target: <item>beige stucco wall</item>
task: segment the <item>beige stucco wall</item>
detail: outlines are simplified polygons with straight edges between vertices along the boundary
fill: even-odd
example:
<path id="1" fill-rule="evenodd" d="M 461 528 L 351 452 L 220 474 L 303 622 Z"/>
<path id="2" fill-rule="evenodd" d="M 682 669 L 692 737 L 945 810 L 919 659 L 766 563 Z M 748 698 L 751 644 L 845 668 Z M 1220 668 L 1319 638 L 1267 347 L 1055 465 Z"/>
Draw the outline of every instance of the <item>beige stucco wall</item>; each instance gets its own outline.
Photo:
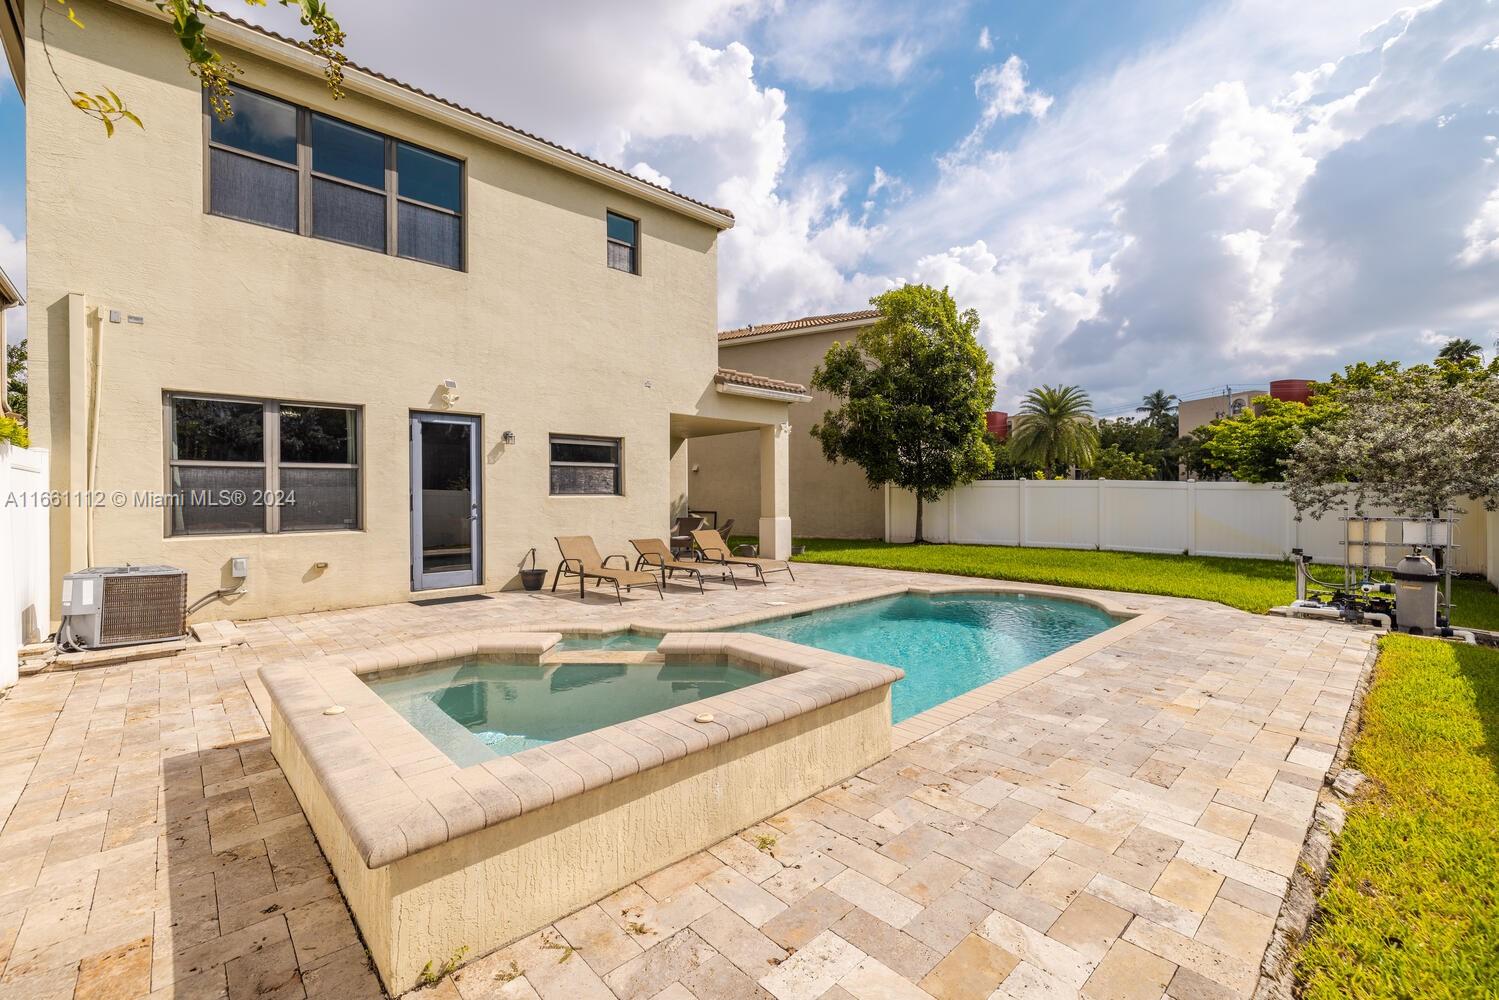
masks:
<path id="1" fill-rule="evenodd" d="M 669 439 L 669 412 L 702 412 L 765 421 L 772 403 L 716 397 L 711 381 L 716 365 L 716 231 L 712 226 L 356 94 L 334 103 L 321 81 L 231 49 L 246 84 L 467 161 L 467 272 L 460 272 L 210 215 L 204 211 L 202 97 L 165 25 L 99 0 L 74 4 L 88 28 L 48 31 L 53 59 L 62 78 L 80 87 L 111 86 L 145 122 L 144 131 L 123 124 L 113 139 L 70 106 L 50 78 L 36 38 L 40 0 L 29 0 L 27 147 L 33 438 L 53 451 L 53 488 L 82 491 L 88 481 L 89 386 L 99 375 L 97 490 L 161 492 L 165 489 L 162 393 L 172 390 L 363 406 L 363 531 L 166 538 L 161 510 L 108 507 L 96 511 L 91 561 L 85 517 L 75 509 L 58 511 L 53 538 L 53 573 L 122 562 L 175 564 L 189 570 L 190 598 L 226 584 L 229 557 L 250 557 L 249 593 L 196 616 L 241 618 L 410 598 L 408 422 L 412 410 L 442 410 L 437 390 L 444 378 L 457 378 L 460 398 L 450 412 L 478 414 L 483 422 L 485 587 L 510 586 L 527 549 L 535 545 L 542 565 L 556 565 L 554 534 L 593 533 L 605 551 L 628 551 L 628 537 L 664 533 L 685 489 L 685 452 Z M 622 437 L 626 453 L 624 497 L 549 497 L 549 432 Z M 606 208 L 641 219 L 643 275 L 612 271 L 603 263 Z M 144 317 L 144 325 L 99 323 L 111 308 Z"/>
<path id="2" fill-rule="evenodd" d="M 838 400 L 811 389 L 812 401 L 790 405 L 791 434 L 789 443 L 790 515 L 795 532 L 799 537 L 878 538 L 884 534 L 883 493 L 869 488 L 861 469 L 854 465 L 829 463 L 809 431 Z M 690 444 L 689 502 L 694 509 L 717 510 L 720 518 L 735 517 L 735 534 L 752 534 L 761 514 L 759 478 L 759 438 L 754 432 L 694 440 Z M 719 349 L 720 363 L 725 367 L 808 385 L 814 370 L 834 341 L 847 341 L 857 335 L 857 328 L 807 334 L 745 344 L 723 343 Z"/>
<path id="3" fill-rule="evenodd" d="M 1267 389 L 1256 389 L 1248 391 L 1236 392 L 1231 395 L 1218 395 L 1197 399 L 1181 401 L 1178 405 L 1178 416 L 1179 434 L 1184 437 L 1197 427 L 1206 424 L 1219 417 L 1230 416 L 1235 402 L 1241 401 L 1247 407 L 1254 398 L 1266 394 Z"/>
<path id="4" fill-rule="evenodd" d="M 865 768 L 890 753 L 890 687 L 886 685 L 498 824 L 373 870 L 365 867 L 329 800 L 278 712 L 272 712 L 272 747 L 332 866 L 386 987 L 395 995 L 413 987 L 427 962 L 436 970 L 463 947 L 465 961 L 475 959 L 650 873 L 706 847 Z"/>

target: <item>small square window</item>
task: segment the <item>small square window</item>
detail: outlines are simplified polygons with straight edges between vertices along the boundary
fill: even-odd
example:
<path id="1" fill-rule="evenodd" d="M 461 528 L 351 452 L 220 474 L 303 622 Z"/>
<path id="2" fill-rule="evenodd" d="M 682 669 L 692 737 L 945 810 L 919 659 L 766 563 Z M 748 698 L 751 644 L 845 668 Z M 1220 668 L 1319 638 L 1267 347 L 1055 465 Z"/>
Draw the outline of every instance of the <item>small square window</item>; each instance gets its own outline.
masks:
<path id="1" fill-rule="evenodd" d="M 617 495 L 621 493 L 621 439 L 612 438 L 552 435 L 550 439 L 550 491 L 552 495 Z"/>
<path id="2" fill-rule="evenodd" d="M 638 273 L 638 223 L 634 220 L 609 211 L 606 215 L 606 263 L 611 268 L 632 273 Z"/>

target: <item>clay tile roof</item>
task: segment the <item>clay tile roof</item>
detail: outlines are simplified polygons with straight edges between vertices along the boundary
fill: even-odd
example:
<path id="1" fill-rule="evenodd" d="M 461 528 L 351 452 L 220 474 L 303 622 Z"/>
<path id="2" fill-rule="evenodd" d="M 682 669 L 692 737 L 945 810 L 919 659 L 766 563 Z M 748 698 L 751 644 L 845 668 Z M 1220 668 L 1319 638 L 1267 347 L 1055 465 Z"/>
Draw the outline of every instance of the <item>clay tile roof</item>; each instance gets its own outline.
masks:
<path id="1" fill-rule="evenodd" d="M 767 324 L 754 324 L 739 328 L 720 332 L 718 336 L 720 342 L 779 332 L 811 330 L 821 327 L 863 320 L 873 320 L 879 316 L 878 310 L 868 309 L 857 311 L 804 317 L 791 320 Z"/>
<path id="2" fill-rule="evenodd" d="M 635 181 L 647 184 L 675 197 L 715 212 L 730 220 L 735 219 L 732 211 L 690 197 L 549 140 L 377 71 L 347 60 L 345 70 L 366 74 L 526 138 L 541 143 Z M 301 49 L 308 50 L 308 46 L 299 40 L 285 36 L 253 23 L 215 10 L 213 19 L 228 22 Z"/>
<path id="3" fill-rule="evenodd" d="M 808 394 L 804 385 L 725 368 L 719 368 L 715 377 L 715 383 L 721 384 L 728 383 L 800 395 Z"/>

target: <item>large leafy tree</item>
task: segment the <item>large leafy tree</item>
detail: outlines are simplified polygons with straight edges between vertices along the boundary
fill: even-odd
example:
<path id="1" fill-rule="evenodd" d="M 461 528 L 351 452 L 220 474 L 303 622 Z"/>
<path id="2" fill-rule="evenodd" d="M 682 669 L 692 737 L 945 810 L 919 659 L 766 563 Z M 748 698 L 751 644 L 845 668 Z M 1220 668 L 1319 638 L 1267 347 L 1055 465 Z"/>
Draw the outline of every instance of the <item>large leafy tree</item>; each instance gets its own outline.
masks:
<path id="1" fill-rule="evenodd" d="M 165 16 L 186 57 L 188 73 L 198 78 L 209 95 L 211 108 L 222 121 L 232 116 L 232 81 L 241 71 L 237 65 L 223 57 L 207 40 L 207 22 L 217 15 L 204 0 L 154 0 L 155 7 Z M 53 64 L 48 43 L 48 18 L 54 7 L 74 28 L 86 27 L 68 0 L 42 0 L 39 32 L 50 72 L 71 103 L 84 114 L 100 122 L 107 135 L 113 136 L 116 124 L 124 120 L 144 128 L 142 121 L 130 110 L 125 100 L 109 87 L 97 84 L 98 91 L 74 89 L 65 83 Z M 302 24 L 310 29 L 311 36 L 304 46 L 323 60 L 325 79 L 334 98 L 342 97 L 345 35 L 323 0 L 275 0 L 282 6 L 299 8 Z M 248 6 L 264 7 L 268 0 L 244 0 Z"/>
<path id="2" fill-rule="evenodd" d="M 993 365 L 977 338 L 980 317 L 971 309 L 960 311 L 948 290 L 908 284 L 871 299 L 881 317 L 849 343 L 834 343 L 814 372 L 811 385 L 840 399 L 840 407 L 828 411 L 812 430 L 829 462 L 850 462 L 862 467 L 871 488 L 889 484 L 911 491 L 917 499 L 916 542 L 923 542 L 923 507 L 953 488 L 977 479 L 995 467 L 983 416 L 994 398 Z"/>
<path id="3" fill-rule="evenodd" d="M 1117 445 L 1108 445 L 1100 448 L 1089 471 L 1096 479 L 1119 480 L 1149 480 L 1158 478 L 1159 469 L 1141 460 L 1137 455 L 1121 450 Z"/>
<path id="4" fill-rule="evenodd" d="M 1090 396 L 1078 386 L 1043 386 L 1030 391 L 1023 400 L 1012 425 L 1011 444 L 1017 456 L 1052 472 L 1068 467 L 1091 467 L 1099 445 L 1099 436 L 1093 417 Z"/>
<path id="5" fill-rule="evenodd" d="M 5 408 L 17 415 L 24 421 L 27 415 L 28 392 L 27 383 L 27 341 L 23 340 L 18 343 L 6 345 L 5 354 L 6 379 Z"/>
<path id="6" fill-rule="evenodd" d="M 1243 482 L 1257 483 L 1280 482 L 1284 477 L 1284 465 L 1307 431 L 1324 423 L 1338 410 L 1334 395 L 1320 391 L 1305 403 L 1285 401 L 1266 396 L 1258 397 L 1238 415 L 1217 420 L 1210 424 L 1200 449 L 1208 468 Z"/>
<path id="7" fill-rule="evenodd" d="M 1176 434 L 1176 416 L 1168 412 L 1163 421 L 1166 426 L 1145 420 L 1122 418 L 1100 421 L 1098 425 L 1100 453 L 1113 449 L 1145 466 L 1147 471 L 1142 475 L 1121 476 L 1116 474 L 1103 477 L 1112 478 L 1175 479 L 1179 460 L 1174 445 Z M 1095 461 L 1094 474 L 1103 476 L 1098 470 Z"/>
<path id="8" fill-rule="evenodd" d="M 1388 505 L 1409 516 L 1440 516 L 1460 498 L 1483 499 L 1488 510 L 1496 509 L 1499 492 L 1499 361 L 1485 369 L 1469 358 L 1470 364 L 1419 366 L 1402 372 L 1389 365 L 1380 377 L 1345 381 L 1330 419 L 1308 430 L 1285 465 L 1288 495 L 1300 513 L 1318 516 L 1349 501 L 1359 514 L 1370 503 Z"/>

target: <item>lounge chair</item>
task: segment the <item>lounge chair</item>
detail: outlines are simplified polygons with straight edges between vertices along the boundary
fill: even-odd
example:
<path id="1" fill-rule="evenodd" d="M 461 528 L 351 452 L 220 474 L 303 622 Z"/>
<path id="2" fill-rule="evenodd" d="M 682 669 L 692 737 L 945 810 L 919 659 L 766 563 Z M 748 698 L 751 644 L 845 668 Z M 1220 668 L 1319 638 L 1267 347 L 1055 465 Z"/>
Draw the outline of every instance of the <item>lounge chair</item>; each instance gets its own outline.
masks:
<path id="1" fill-rule="evenodd" d="M 705 519 L 696 515 L 688 515 L 676 518 L 670 533 L 671 550 L 675 556 L 691 555 L 693 551 L 693 541 L 690 532 L 705 525 Z"/>
<path id="2" fill-rule="evenodd" d="M 779 560 L 733 555 L 727 544 L 716 530 L 708 529 L 699 529 L 692 532 L 693 538 L 703 560 L 727 567 L 738 565 L 750 566 L 755 570 L 759 583 L 765 584 L 764 576 L 768 572 L 787 572 L 794 582 L 795 578 L 788 562 Z"/>
<path id="3" fill-rule="evenodd" d="M 654 586 L 659 598 L 665 599 L 657 574 L 631 569 L 627 556 L 620 554 L 601 557 L 591 536 L 557 536 L 555 540 L 563 557 L 556 572 L 551 590 L 555 593 L 558 583 L 565 576 L 575 576 L 579 579 L 580 599 L 586 599 L 586 582 L 591 579 L 597 583 L 610 582 L 615 588 L 617 601 L 622 605 L 621 586 L 628 590 L 636 586 Z M 622 568 L 610 568 L 607 563 L 616 557 L 624 563 Z"/>
<path id="4" fill-rule="evenodd" d="M 655 538 L 631 539 L 632 544 L 639 554 L 634 569 L 640 570 L 647 565 L 660 572 L 663 587 L 672 575 L 678 573 L 685 573 L 697 580 L 701 592 L 703 592 L 702 562 L 678 559 L 668 545 L 660 539 Z M 731 571 L 728 575 L 731 582 L 733 578 Z M 734 585 L 737 590 L 737 580 Z"/>

